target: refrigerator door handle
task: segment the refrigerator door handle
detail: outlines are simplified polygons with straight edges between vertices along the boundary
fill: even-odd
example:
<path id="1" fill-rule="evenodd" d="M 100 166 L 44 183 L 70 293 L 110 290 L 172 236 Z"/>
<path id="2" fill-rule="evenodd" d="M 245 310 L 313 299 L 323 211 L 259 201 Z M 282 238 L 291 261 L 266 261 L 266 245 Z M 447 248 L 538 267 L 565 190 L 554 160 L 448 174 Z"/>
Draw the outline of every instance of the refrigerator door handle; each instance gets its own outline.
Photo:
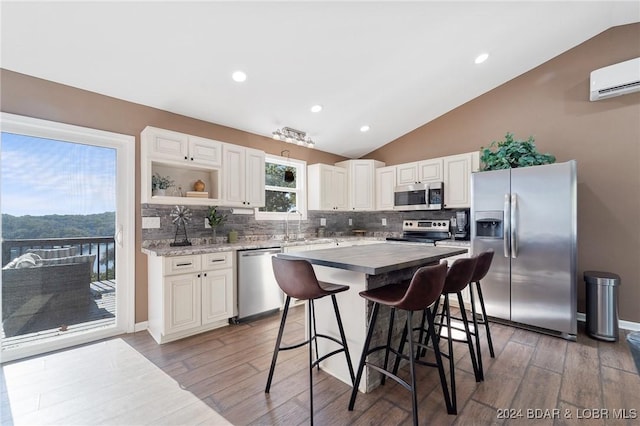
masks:
<path id="1" fill-rule="evenodd" d="M 518 251 L 517 240 L 517 194 L 513 193 L 511 196 L 510 222 L 511 246 L 511 258 L 517 258 Z"/>
<path id="2" fill-rule="evenodd" d="M 509 194 L 504 194 L 504 215 L 505 223 L 503 237 L 503 251 L 505 259 L 510 257 L 509 246 L 509 237 L 511 233 L 510 226 L 510 199 Z"/>

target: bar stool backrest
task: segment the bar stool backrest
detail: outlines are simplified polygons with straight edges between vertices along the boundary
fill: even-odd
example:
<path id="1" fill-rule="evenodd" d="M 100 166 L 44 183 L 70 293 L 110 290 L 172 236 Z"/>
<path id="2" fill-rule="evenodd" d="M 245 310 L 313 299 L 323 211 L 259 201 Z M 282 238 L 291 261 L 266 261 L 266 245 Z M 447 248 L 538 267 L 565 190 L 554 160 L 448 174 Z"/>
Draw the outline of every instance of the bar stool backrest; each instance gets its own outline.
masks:
<path id="1" fill-rule="evenodd" d="M 327 294 L 319 285 L 315 273 L 311 264 L 304 260 L 297 260 L 283 259 L 276 257 L 272 257 L 272 264 L 275 277 L 279 286 L 285 294 L 291 297 L 302 300 L 306 300 L 318 298 Z"/>
<path id="2" fill-rule="evenodd" d="M 477 261 L 476 256 L 471 258 L 464 258 L 456 259 L 452 264 L 447 273 L 443 290 L 443 293 L 456 293 L 464 289 L 471 281 Z"/>
<path id="3" fill-rule="evenodd" d="M 438 265 L 422 267 L 415 272 L 404 296 L 395 306 L 400 309 L 412 311 L 416 311 L 423 310 L 432 305 L 441 295 L 447 271 L 447 263 L 442 263 Z"/>
<path id="4" fill-rule="evenodd" d="M 470 282 L 478 282 L 484 278 L 488 272 L 490 268 L 494 254 L 494 250 L 488 250 L 477 255 L 477 263 L 472 277 Z"/>

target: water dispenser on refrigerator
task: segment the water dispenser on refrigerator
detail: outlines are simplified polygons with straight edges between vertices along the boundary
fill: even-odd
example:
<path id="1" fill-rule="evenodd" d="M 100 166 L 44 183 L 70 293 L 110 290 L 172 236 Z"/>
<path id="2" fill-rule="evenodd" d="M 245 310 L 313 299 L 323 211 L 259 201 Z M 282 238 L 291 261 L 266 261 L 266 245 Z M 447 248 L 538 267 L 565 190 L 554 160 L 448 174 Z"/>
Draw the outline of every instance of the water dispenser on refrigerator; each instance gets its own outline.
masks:
<path id="1" fill-rule="evenodd" d="M 475 229 L 476 233 L 475 237 L 487 239 L 504 239 L 504 211 L 479 211 L 475 213 Z"/>

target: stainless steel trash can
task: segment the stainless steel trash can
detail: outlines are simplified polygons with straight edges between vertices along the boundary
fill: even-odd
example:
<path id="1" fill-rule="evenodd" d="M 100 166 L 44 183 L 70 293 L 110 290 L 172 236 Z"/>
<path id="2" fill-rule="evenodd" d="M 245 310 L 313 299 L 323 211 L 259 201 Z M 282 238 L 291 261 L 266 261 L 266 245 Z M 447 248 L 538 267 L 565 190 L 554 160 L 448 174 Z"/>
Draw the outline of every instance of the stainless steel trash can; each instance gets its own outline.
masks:
<path id="1" fill-rule="evenodd" d="M 616 274 L 607 272 L 595 271 L 584 271 L 584 278 L 586 285 L 586 327 L 588 335 L 596 339 L 613 342 L 618 340 L 618 288 L 620 284 L 620 277 Z"/>

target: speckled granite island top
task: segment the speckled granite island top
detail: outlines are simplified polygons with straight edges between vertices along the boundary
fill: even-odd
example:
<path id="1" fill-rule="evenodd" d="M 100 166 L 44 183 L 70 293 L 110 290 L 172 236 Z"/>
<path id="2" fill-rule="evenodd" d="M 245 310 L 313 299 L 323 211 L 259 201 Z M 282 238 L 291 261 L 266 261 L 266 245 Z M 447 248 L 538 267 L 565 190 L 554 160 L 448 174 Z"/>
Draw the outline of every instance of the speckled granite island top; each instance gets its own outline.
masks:
<path id="1" fill-rule="evenodd" d="M 370 275 L 377 275 L 417 266 L 421 266 L 438 262 L 442 259 L 451 256 L 466 253 L 468 249 L 461 247 L 434 247 L 419 245 L 382 243 L 376 244 L 305 251 L 278 254 L 277 256 L 287 259 L 304 259 L 313 264 L 360 272 Z"/>

